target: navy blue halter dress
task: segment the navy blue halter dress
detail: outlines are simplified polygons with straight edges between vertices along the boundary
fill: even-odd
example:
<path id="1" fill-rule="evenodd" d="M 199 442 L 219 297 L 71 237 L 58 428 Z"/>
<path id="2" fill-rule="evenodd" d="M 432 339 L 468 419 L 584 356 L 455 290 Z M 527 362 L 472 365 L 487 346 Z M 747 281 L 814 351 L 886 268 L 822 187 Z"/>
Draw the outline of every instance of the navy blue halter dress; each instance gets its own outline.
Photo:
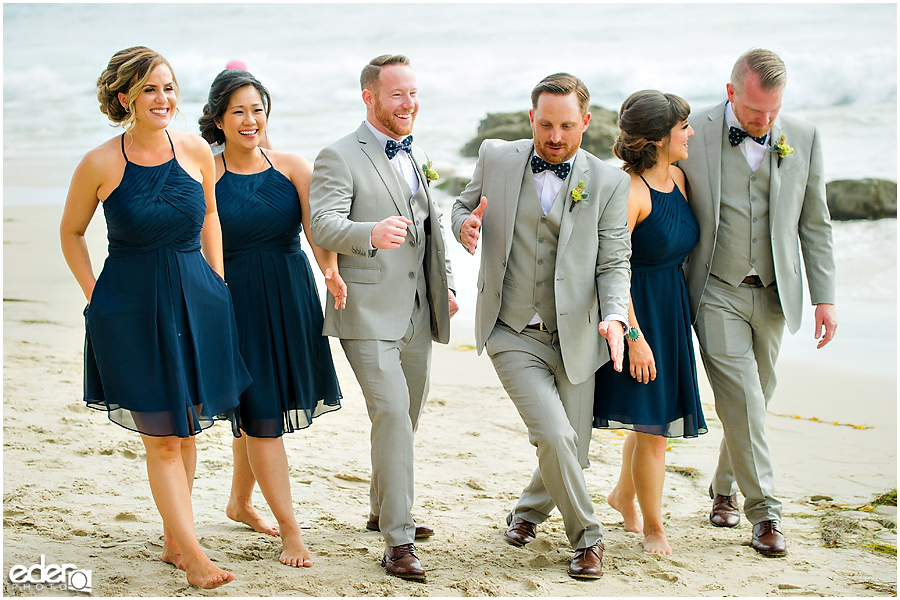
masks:
<path id="1" fill-rule="evenodd" d="M 241 397 L 239 416 L 240 429 L 253 437 L 273 438 L 309 426 L 314 417 L 340 408 L 341 394 L 327 337 L 322 335 L 324 316 L 309 261 L 301 248 L 301 205 L 295 186 L 287 177 L 275 169 L 263 153 L 270 167 L 259 173 L 246 175 L 225 171 L 216 185 L 217 206 L 222 226 L 225 255 L 225 275 L 233 298 L 241 352 L 254 381 Z"/>
<path id="2" fill-rule="evenodd" d="M 207 209 L 202 186 L 179 165 L 172 145 L 173 158 L 164 164 L 146 167 L 128 161 L 122 136 L 122 151 L 127 162 L 121 182 L 102 204 L 108 230 L 109 252 L 85 312 L 84 399 L 89 407 L 108 411 L 110 421 L 147 435 L 188 437 L 213 424 L 214 418 L 233 418 L 242 391 L 250 384 L 250 376 L 240 356 L 231 299 L 224 281 L 208 264 L 200 252 L 200 234 Z"/>
<path id="3" fill-rule="evenodd" d="M 681 191 L 676 187 L 667 194 L 650 188 L 652 208 L 650 214 L 632 231 L 632 273 L 631 296 L 638 323 L 653 353 L 657 371 L 656 379 L 646 384 L 639 382 L 630 375 L 627 343 L 622 372 L 616 372 L 609 361 L 597 371 L 594 404 L 594 427 L 624 429 L 668 437 L 694 437 L 707 432 L 700 402 L 687 291 L 681 264 L 699 240 L 699 226 Z"/>

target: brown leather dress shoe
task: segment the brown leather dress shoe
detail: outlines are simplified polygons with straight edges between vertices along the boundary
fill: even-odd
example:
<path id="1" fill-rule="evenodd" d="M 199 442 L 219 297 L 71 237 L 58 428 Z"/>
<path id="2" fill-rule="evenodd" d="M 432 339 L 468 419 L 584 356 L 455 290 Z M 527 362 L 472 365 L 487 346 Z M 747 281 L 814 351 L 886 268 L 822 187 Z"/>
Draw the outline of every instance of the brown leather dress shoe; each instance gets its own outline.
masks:
<path id="1" fill-rule="evenodd" d="M 576 550 L 575 555 L 569 566 L 567 571 L 569 576 L 578 579 L 597 579 L 601 577 L 602 573 L 602 559 L 604 548 L 602 542 L 598 542 L 590 547 Z"/>
<path id="2" fill-rule="evenodd" d="M 381 564 L 386 570 L 387 574 L 400 578 L 410 580 L 425 581 L 426 574 L 415 553 L 415 545 L 411 543 L 398 546 L 390 547 L 386 548 Z"/>
<path id="3" fill-rule="evenodd" d="M 711 524 L 717 527 L 736 527 L 740 522 L 740 512 L 737 506 L 737 495 L 726 496 L 712 493 L 712 489 L 710 486 L 710 497 L 713 498 L 713 506 L 709 516 L 709 520 Z"/>
<path id="4" fill-rule="evenodd" d="M 536 525 L 519 517 L 514 517 L 511 512 L 507 517 L 507 523 L 509 527 L 504 533 L 507 542 L 515 546 L 522 547 L 535 539 L 536 533 Z"/>
<path id="5" fill-rule="evenodd" d="M 779 557 L 787 555 L 785 538 L 780 530 L 780 525 L 778 521 L 773 520 L 758 522 L 753 528 L 753 535 L 751 543 L 751 547 L 762 555 L 769 557 Z"/>
<path id="6" fill-rule="evenodd" d="M 425 525 L 415 524 L 416 526 L 414 537 L 416 539 L 420 539 L 430 537 L 435 533 L 433 529 Z M 369 514 L 365 528 L 370 531 L 380 531 L 379 522 L 379 517 L 371 514 Z"/>

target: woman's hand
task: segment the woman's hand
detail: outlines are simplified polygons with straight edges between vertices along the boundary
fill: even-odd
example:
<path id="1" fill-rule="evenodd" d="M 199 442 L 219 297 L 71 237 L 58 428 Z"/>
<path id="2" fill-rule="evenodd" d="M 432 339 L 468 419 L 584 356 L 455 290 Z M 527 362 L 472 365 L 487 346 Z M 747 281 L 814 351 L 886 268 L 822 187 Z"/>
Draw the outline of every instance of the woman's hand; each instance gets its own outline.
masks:
<path id="1" fill-rule="evenodd" d="M 334 310 L 346 308 L 347 292 L 347 286 L 335 269 L 330 267 L 325 269 L 324 276 L 326 286 L 330 293 L 335 297 Z"/>
<path id="2" fill-rule="evenodd" d="M 645 339 L 643 337 L 633 342 L 629 341 L 628 346 L 630 369 L 631 374 L 638 382 L 647 383 L 656 379 L 656 373 L 655 360 L 651 349 Z"/>

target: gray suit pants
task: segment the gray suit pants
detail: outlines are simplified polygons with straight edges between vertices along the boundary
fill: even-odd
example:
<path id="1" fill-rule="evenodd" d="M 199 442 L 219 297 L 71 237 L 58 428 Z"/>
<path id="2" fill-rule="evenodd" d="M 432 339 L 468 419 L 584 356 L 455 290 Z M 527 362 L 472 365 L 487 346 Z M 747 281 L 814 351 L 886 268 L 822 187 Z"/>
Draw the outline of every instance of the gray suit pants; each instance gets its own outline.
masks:
<path id="1" fill-rule="evenodd" d="M 528 429 L 530 443 L 537 448 L 538 467 L 522 493 L 513 514 L 535 524 L 547 520 L 554 507 L 558 507 L 564 521 L 567 536 L 574 549 L 586 548 L 603 539 L 602 526 L 594 516 L 592 503 L 582 470 L 588 466 L 588 454 L 593 418 L 594 377 L 577 385 L 569 382 L 563 363 L 557 334 L 528 329 L 517 333 L 499 321 L 486 342 L 487 351 L 501 381 Z"/>
<path id="2" fill-rule="evenodd" d="M 396 546 L 414 542 L 415 526 L 411 514 L 414 495 L 413 440 L 428 391 L 432 342 L 428 307 L 417 302 L 405 336 L 397 341 L 341 339 L 341 344 L 364 394 L 371 423 L 371 447 L 372 481 L 370 492 L 370 511 L 378 517 L 381 531 L 387 545 Z"/>
<path id="3" fill-rule="evenodd" d="M 750 523 L 781 519 L 782 503 L 774 497 L 774 474 L 765 431 L 766 409 L 776 387 L 775 366 L 781 344 L 785 322 L 776 286 L 762 288 L 743 285 L 734 287 L 710 275 L 700 304 L 695 325 L 701 349 L 701 355 L 715 398 L 716 411 L 724 431 L 717 468 L 712 484 L 713 493 L 727 495 L 735 494 L 735 481 L 745 498 L 744 512 Z"/>

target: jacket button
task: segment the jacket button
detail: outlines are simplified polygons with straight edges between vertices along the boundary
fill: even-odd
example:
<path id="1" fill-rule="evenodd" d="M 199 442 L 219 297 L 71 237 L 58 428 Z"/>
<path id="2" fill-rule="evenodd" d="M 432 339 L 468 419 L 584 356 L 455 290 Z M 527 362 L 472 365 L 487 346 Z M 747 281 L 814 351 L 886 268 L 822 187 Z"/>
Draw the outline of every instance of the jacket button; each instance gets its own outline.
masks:
<path id="1" fill-rule="evenodd" d="M 415 277 L 415 273 L 413 272 L 409 272 L 408 276 L 410 279 L 414 279 Z"/>

